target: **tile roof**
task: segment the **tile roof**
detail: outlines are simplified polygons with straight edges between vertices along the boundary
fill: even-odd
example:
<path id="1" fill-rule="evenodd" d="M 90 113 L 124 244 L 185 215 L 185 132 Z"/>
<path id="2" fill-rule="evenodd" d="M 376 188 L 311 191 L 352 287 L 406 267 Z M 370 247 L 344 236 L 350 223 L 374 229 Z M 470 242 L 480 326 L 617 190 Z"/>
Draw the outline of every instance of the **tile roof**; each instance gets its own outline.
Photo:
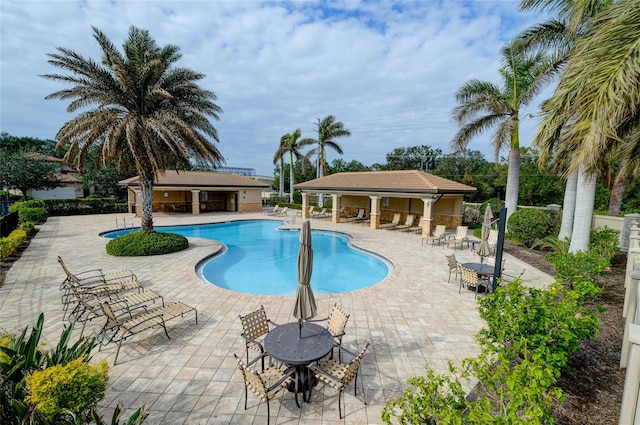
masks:
<path id="1" fill-rule="evenodd" d="M 202 187 L 235 187 L 258 188 L 270 187 L 269 185 L 258 181 L 254 179 L 236 174 L 199 171 L 180 171 L 168 170 L 163 173 L 159 174 L 155 183 L 156 186 Z M 119 181 L 119 184 L 126 186 L 139 186 L 139 175 L 131 178 Z"/>
<path id="2" fill-rule="evenodd" d="M 392 171 L 352 172 L 338 173 L 295 185 L 294 188 L 304 191 L 324 190 L 329 191 L 381 192 L 411 193 L 432 193 L 436 194 L 449 193 L 469 193 L 476 192 L 476 188 L 428 173 L 416 170 L 398 170 Z"/>

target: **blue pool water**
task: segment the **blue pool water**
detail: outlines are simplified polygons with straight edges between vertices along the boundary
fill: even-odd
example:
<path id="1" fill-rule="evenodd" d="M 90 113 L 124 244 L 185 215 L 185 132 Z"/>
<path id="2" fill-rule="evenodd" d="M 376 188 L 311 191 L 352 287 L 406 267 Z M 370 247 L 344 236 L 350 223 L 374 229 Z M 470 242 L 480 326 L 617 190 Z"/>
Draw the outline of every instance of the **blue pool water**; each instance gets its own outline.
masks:
<path id="1" fill-rule="evenodd" d="M 299 249 L 299 231 L 276 230 L 282 223 L 278 221 L 268 220 L 242 220 L 231 222 L 201 225 L 156 227 L 156 231 L 178 233 L 187 237 L 198 237 L 216 240 L 226 245 L 227 251 L 220 255 L 201 263 L 198 268 L 198 272 L 201 277 L 212 284 L 235 291 L 266 295 L 295 295 L 297 280 L 297 257 Z M 382 280 L 389 274 L 389 268 L 386 262 L 381 258 L 349 246 L 349 236 L 335 232 L 312 230 L 312 245 L 314 256 L 311 285 L 315 294 L 325 294 L 345 292 L 372 286 Z M 128 231 L 106 233 L 105 237 L 115 237 Z"/>

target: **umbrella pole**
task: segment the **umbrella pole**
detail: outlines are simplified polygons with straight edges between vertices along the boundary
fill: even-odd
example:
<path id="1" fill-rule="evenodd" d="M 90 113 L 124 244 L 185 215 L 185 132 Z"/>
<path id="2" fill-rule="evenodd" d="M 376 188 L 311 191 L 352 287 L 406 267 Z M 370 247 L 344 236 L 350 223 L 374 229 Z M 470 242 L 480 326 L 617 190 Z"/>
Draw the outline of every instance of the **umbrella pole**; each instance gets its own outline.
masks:
<path id="1" fill-rule="evenodd" d="M 298 339 L 301 339 L 301 332 L 303 324 L 303 321 L 301 320 L 297 321 L 299 322 L 299 326 Z"/>

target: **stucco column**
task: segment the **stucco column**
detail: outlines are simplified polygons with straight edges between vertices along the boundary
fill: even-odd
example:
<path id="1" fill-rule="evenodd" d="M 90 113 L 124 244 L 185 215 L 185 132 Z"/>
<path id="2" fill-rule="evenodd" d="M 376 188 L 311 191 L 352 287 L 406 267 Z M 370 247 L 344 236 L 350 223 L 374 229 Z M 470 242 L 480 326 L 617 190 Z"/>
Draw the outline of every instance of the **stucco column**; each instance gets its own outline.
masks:
<path id="1" fill-rule="evenodd" d="M 307 193 L 303 192 L 301 193 L 302 197 L 302 219 L 308 219 L 309 217 L 309 197 Z"/>
<path id="2" fill-rule="evenodd" d="M 340 210 L 341 206 L 340 204 L 341 200 L 341 196 L 336 194 L 332 194 L 332 223 L 339 223 L 340 221 Z"/>
<path id="3" fill-rule="evenodd" d="M 142 215 L 142 206 L 141 191 L 138 189 L 134 189 L 135 199 L 136 212 L 135 216 L 137 217 L 141 217 Z"/>
<path id="4" fill-rule="evenodd" d="M 192 214 L 197 215 L 201 214 L 200 213 L 200 204 L 199 200 L 200 190 L 191 190 L 192 194 Z"/>
<path id="5" fill-rule="evenodd" d="M 430 197 L 431 198 L 422 198 L 424 204 L 423 209 L 423 215 L 421 220 L 422 232 L 422 237 L 426 237 L 430 235 L 432 231 L 434 206 L 436 200 Z"/>
<path id="6" fill-rule="evenodd" d="M 381 198 L 377 196 L 370 196 L 370 228 L 374 229 L 378 229 L 380 225 L 380 204 Z"/>
<path id="7" fill-rule="evenodd" d="M 462 219 L 464 216 L 464 199 L 461 195 L 460 197 L 453 200 L 453 212 L 451 216 L 451 227 L 455 228 L 462 225 Z"/>

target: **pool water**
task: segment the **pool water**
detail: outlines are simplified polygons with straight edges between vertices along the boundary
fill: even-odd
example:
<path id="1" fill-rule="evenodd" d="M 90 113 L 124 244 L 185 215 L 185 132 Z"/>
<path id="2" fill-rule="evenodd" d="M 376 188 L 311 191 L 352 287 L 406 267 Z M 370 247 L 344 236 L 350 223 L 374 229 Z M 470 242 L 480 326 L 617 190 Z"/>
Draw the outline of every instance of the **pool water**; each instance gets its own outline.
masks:
<path id="1" fill-rule="evenodd" d="M 198 266 L 197 273 L 206 281 L 220 287 L 236 291 L 265 295 L 295 295 L 297 283 L 297 259 L 299 248 L 299 230 L 277 230 L 283 222 L 271 220 L 241 220 L 232 222 L 200 225 L 155 227 L 157 231 L 178 233 L 187 237 L 198 237 L 216 240 L 224 244 L 228 250 L 222 254 L 204 261 Z M 354 248 L 349 243 L 350 237 L 336 232 L 312 230 L 313 268 L 311 283 L 314 294 L 326 294 L 346 292 L 371 286 L 386 278 L 391 266 L 382 258 Z M 107 233 L 106 237 L 115 237 L 127 231 Z"/>

